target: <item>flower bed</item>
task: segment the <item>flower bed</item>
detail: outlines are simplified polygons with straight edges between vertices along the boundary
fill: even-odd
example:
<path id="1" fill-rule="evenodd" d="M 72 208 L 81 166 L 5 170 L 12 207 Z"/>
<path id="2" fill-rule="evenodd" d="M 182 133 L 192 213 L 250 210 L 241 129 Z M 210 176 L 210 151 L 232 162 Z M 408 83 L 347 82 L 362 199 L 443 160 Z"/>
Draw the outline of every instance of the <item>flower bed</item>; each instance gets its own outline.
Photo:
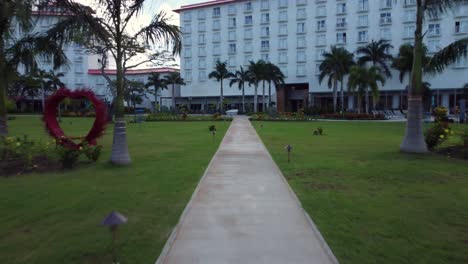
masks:
<path id="1" fill-rule="evenodd" d="M 324 114 L 320 117 L 325 119 L 344 120 L 385 120 L 385 116 L 380 114 L 376 115 L 368 114 L 348 113 L 341 114 L 339 113 L 334 113 L 330 114 Z"/>
<path id="2" fill-rule="evenodd" d="M 356 114 L 358 113 L 346 113 L 342 114 L 338 113 L 329 114 L 325 114 L 318 116 L 313 116 L 305 115 L 302 111 L 297 113 L 280 113 L 277 115 L 271 115 L 260 113 L 255 114 L 251 115 L 250 120 L 255 121 L 315 121 L 319 119 L 345 120 L 385 120 L 385 117 L 382 115 Z"/>
<path id="3" fill-rule="evenodd" d="M 184 113 L 180 114 L 164 113 L 159 113 L 155 114 L 151 114 L 146 117 L 146 121 L 148 122 L 165 121 L 232 121 L 232 117 L 228 117 L 219 115 L 220 114 L 208 115 L 189 115 Z"/>

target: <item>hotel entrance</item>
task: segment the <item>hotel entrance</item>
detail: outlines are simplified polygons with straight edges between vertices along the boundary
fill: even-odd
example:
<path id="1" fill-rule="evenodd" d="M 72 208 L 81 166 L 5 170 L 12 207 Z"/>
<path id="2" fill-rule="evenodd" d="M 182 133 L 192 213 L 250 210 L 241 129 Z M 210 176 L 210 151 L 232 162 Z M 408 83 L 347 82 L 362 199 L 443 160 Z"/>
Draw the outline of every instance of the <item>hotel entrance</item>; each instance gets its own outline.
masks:
<path id="1" fill-rule="evenodd" d="M 300 83 L 298 84 L 287 84 L 282 87 L 277 93 L 277 97 L 278 111 L 281 112 L 297 112 L 301 109 L 307 108 L 308 102 L 309 87 L 308 83 Z"/>

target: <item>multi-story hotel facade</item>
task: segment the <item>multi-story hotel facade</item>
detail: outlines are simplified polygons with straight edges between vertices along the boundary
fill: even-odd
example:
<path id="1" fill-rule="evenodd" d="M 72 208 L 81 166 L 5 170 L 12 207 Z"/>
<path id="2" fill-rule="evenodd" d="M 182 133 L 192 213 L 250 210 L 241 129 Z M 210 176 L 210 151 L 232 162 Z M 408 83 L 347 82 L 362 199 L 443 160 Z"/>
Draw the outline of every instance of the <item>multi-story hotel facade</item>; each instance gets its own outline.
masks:
<path id="1" fill-rule="evenodd" d="M 174 11 L 180 14 L 180 23 L 183 33 L 183 48 L 181 56 L 181 74 L 187 84 L 181 91 L 181 100 L 190 101 L 193 108 L 203 108 L 209 103 L 216 103 L 219 95 L 219 83 L 208 78 L 217 60 L 227 62 L 229 70 L 233 72 L 241 66 L 247 68 L 249 61 L 266 60 L 278 65 L 286 77 L 286 86 L 276 94 L 275 89 L 271 100 L 276 101 L 280 111 L 295 111 L 306 106 L 327 107 L 331 104 L 331 92 L 326 81 L 320 84 L 318 80 L 319 68 L 323 52 L 329 50 L 331 45 L 342 47 L 352 52 L 374 40 L 386 39 L 394 48 L 388 52 L 396 56 L 401 45 L 414 42 L 416 9 L 415 0 L 216 0 L 197 4 L 184 6 Z M 424 41 L 430 53 L 434 53 L 457 39 L 468 36 L 468 1 L 453 10 L 435 17 L 427 18 L 424 26 L 426 33 Z M 429 82 L 433 91 L 433 104 L 454 109 L 463 85 L 468 82 L 468 61 L 462 58 L 442 74 L 424 76 L 425 81 Z M 393 75 L 380 90 L 381 96 L 378 108 L 406 109 L 406 101 L 408 77 L 401 84 L 398 72 L 392 71 Z M 235 87 L 230 88 L 226 80 L 224 93 L 230 103 L 239 103 L 240 91 Z M 346 103 L 348 110 L 355 109 L 356 99 L 349 95 Z M 253 87 L 246 87 L 247 102 L 253 102 Z"/>

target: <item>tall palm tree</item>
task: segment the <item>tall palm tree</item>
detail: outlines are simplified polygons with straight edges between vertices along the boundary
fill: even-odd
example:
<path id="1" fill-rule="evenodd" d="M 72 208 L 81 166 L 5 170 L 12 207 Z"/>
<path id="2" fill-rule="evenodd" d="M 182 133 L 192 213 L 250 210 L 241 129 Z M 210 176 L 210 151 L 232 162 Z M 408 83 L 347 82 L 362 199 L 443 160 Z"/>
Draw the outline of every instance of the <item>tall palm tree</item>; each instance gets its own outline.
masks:
<path id="1" fill-rule="evenodd" d="M 8 1 L 0 1 L 0 98 L 0 135 L 8 135 L 6 102 L 7 100 L 7 90 L 18 74 L 17 70 L 20 65 L 24 66 L 25 72 L 31 74 L 37 67 L 37 60 L 39 56 L 46 57 L 52 60 L 55 69 L 66 63 L 67 59 L 60 45 L 53 41 L 47 36 L 32 32 L 33 27 L 32 12 L 33 7 L 44 5 L 43 0 L 38 1 L 34 0 L 10 0 Z M 24 34 L 18 39 L 13 33 L 18 26 Z M 55 25 L 52 29 L 56 29 Z"/>
<path id="2" fill-rule="evenodd" d="M 284 80 L 285 76 L 284 75 L 278 66 L 272 63 L 268 62 L 266 65 L 266 70 L 265 79 L 267 80 L 268 84 L 268 110 L 271 106 L 271 84 L 273 83 L 277 90 L 280 85 L 284 84 Z"/>
<path id="3" fill-rule="evenodd" d="M 391 77 L 391 73 L 390 68 L 388 64 L 392 62 L 393 56 L 387 52 L 394 47 L 385 40 L 379 40 L 377 41 L 373 40 L 372 42 L 365 46 L 358 48 L 356 52 L 360 56 L 358 59 L 358 65 L 364 66 L 369 63 L 373 66 L 378 68 L 382 72 L 384 73 L 386 77 Z"/>
<path id="4" fill-rule="evenodd" d="M 39 84 L 42 96 L 41 99 L 42 111 L 44 111 L 45 107 L 45 101 L 47 85 L 48 80 L 50 76 L 49 75 L 46 71 L 38 68 L 34 74 L 35 79 L 36 78 L 38 84 Z"/>
<path id="5" fill-rule="evenodd" d="M 164 77 L 164 81 L 168 84 L 171 84 L 172 86 L 172 109 L 175 110 L 176 108 L 175 90 L 175 86 L 178 85 L 185 85 L 184 79 L 182 78 L 179 72 L 172 72 L 170 73 Z"/>
<path id="6" fill-rule="evenodd" d="M 399 72 L 399 79 L 402 84 L 406 76 L 411 76 L 412 69 L 413 65 L 414 55 L 413 56 L 414 50 L 414 46 L 411 44 L 404 44 L 399 47 L 399 51 L 396 57 L 394 57 L 392 62 L 391 67 L 395 69 Z M 431 72 L 428 64 L 431 59 L 428 55 L 427 46 L 423 45 L 422 50 L 422 58 L 423 72 L 427 73 Z"/>
<path id="7" fill-rule="evenodd" d="M 256 62 L 252 61 L 249 62 L 248 70 L 249 74 L 249 82 L 254 85 L 254 112 L 257 113 L 258 111 L 258 86 L 260 82 L 264 80 L 264 75 L 266 62 L 262 60 L 260 60 Z"/>
<path id="8" fill-rule="evenodd" d="M 362 97 L 365 96 L 365 110 L 368 115 L 369 111 L 369 91 L 372 95 L 373 99 L 373 107 L 375 108 L 376 103 L 378 102 L 379 96 L 378 81 L 383 85 L 385 84 L 385 79 L 378 68 L 373 66 L 369 68 L 366 68 L 358 66 L 352 66 L 348 82 L 348 88 L 352 93 L 357 92 L 358 96 L 358 111 L 360 114 L 361 108 Z"/>
<path id="9" fill-rule="evenodd" d="M 51 91 L 55 92 L 56 91 L 60 88 L 64 87 L 65 85 L 61 80 L 60 78 L 62 78 L 65 76 L 64 73 L 58 72 L 60 73 L 56 73 L 52 70 L 51 69 L 48 73 L 48 80 L 46 83 L 46 91 Z M 58 107 L 58 119 L 60 123 L 62 119 L 61 108 L 61 102 Z"/>
<path id="10" fill-rule="evenodd" d="M 220 82 L 220 98 L 219 102 L 220 106 L 219 108 L 222 113 L 224 109 L 224 101 L 223 103 L 224 98 L 224 94 L 223 90 L 224 80 L 234 77 L 234 74 L 228 71 L 226 62 L 220 62 L 218 59 L 215 66 L 214 71 L 211 72 L 208 77 L 211 79 L 216 79 L 216 81 Z"/>
<path id="11" fill-rule="evenodd" d="M 408 101 L 408 110 L 406 130 L 404 138 L 400 146 L 400 151 L 408 153 L 424 153 L 428 152 L 428 149 L 424 139 L 422 120 L 423 114 L 422 86 L 423 80 L 422 81 L 424 67 L 423 58 L 424 47 L 423 44 L 423 39 L 425 35 L 423 31 L 423 27 L 425 16 L 444 12 L 455 4 L 458 4 L 464 2 L 461 0 L 416 0 L 416 27 L 414 37 L 414 42 L 413 61 L 409 88 Z"/>
<path id="12" fill-rule="evenodd" d="M 249 75 L 250 75 L 249 71 L 245 71 L 243 67 L 241 66 L 240 65 L 240 69 L 235 72 L 234 76 L 231 80 L 229 85 L 231 87 L 237 83 L 238 87 L 238 88 L 242 93 L 242 112 L 244 113 L 246 112 L 245 103 L 245 82 L 246 84 L 247 82 L 250 87 L 249 79 Z"/>
<path id="13" fill-rule="evenodd" d="M 151 73 L 150 76 L 148 76 L 145 86 L 147 88 L 153 87 L 154 89 L 154 101 L 155 99 L 154 106 L 154 113 L 156 112 L 157 98 L 157 92 L 160 90 L 167 89 L 167 82 L 161 78 L 160 74 L 158 73 Z"/>
<path id="14" fill-rule="evenodd" d="M 350 72 L 350 68 L 355 64 L 353 54 L 341 47 L 331 46 L 330 52 L 326 52 L 322 55 L 324 59 L 319 67 L 320 74 L 319 75 L 319 83 L 321 84 L 324 79 L 328 76 L 328 87 L 333 89 L 333 107 L 335 113 L 337 110 L 338 88 L 338 82 L 342 83 L 341 84 L 341 110 L 344 111 L 344 77 Z"/>

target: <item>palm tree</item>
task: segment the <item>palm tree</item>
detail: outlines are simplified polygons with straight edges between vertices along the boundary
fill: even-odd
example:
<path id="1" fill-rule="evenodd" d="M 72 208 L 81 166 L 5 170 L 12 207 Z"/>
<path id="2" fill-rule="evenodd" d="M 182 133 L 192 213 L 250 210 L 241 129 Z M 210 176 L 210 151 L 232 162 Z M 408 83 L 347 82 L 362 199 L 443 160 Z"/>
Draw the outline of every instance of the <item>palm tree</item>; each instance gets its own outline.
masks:
<path id="1" fill-rule="evenodd" d="M 264 75 L 266 62 L 262 60 L 260 60 L 256 62 L 252 61 L 249 62 L 248 70 L 249 74 L 249 82 L 254 85 L 254 112 L 257 113 L 258 111 L 258 86 L 260 82 L 264 80 Z"/>
<path id="2" fill-rule="evenodd" d="M 223 103 L 224 97 L 223 90 L 224 80 L 227 79 L 234 77 L 234 74 L 228 71 L 226 62 L 220 62 L 218 59 L 215 66 L 215 70 L 210 73 L 208 77 L 211 79 L 216 79 L 219 83 L 220 81 L 220 98 L 219 102 L 220 106 L 219 108 L 221 112 L 223 112 L 224 106 L 224 101 Z"/>
<path id="3" fill-rule="evenodd" d="M 249 75 L 250 75 L 249 71 L 245 71 L 243 67 L 241 66 L 240 65 L 240 69 L 235 72 L 233 77 L 230 82 L 230 87 L 237 83 L 238 85 L 238 89 L 242 91 L 242 112 L 244 113 L 246 112 L 245 103 L 245 83 L 247 82 L 249 85 L 250 87 L 249 79 Z"/>
<path id="4" fill-rule="evenodd" d="M 353 54 L 348 51 L 344 48 L 332 46 L 330 52 L 326 52 L 322 55 L 324 59 L 319 67 L 320 74 L 319 75 L 319 83 L 321 84 L 324 79 L 328 76 L 328 87 L 333 89 L 333 107 L 335 113 L 337 111 L 338 87 L 338 82 L 342 83 L 341 84 L 341 110 L 344 111 L 344 83 L 343 79 L 350 72 L 350 68 L 355 64 L 353 57 Z"/>
<path id="5" fill-rule="evenodd" d="M 167 75 L 164 77 L 164 81 L 168 84 L 172 84 L 172 109 L 175 110 L 176 108 L 175 89 L 175 85 L 185 85 L 184 79 L 182 78 L 179 72 L 171 72 L 171 73 Z"/>
<path id="6" fill-rule="evenodd" d="M 49 78 L 49 74 L 45 70 L 39 69 L 34 73 L 34 77 L 36 78 L 38 84 L 39 84 L 42 96 L 41 101 L 42 107 L 42 111 L 44 111 L 45 107 L 45 99 L 46 95 L 47 83 Z"/>
<path id="7" fill-rule="evenodd" d="M 385 78 L 381 74 L 378 68 L 373 66 L 367 69 L 363 67 L 357 66 L 353 66 L 351 69 L 350 76 L 348 82 L 348 88 L 350 92 L 357 92 L 358 96 L 358 112 L 361 113 L 361 107 L 362 97 L 365 96 L 365 103 L 366 107 L 365 110 L 368 115 L 369 111 L 369 89 L 372 94 L 373 98 L 373 108 L 376 104 L 378 102 L 379 96 L 378 81 L 383 85 L 385 84 Z"/>
<path id="8" fill-rule="evenodd" d="M 410 44 L 404 44 L 400 46 L 399 51 L 397 56 L 393 58 L 393 61 L 391 67 L 395 69 L 399 72 L 399 79 L 402 84 L 406 76 L 411 76 L 412 69 L 413 65 L 414 56 L 413 55 L 414 50 L 414 46 Z M 428 55 L 427 47 L 423 44 L 422 53 L 422 59 L 423 71 L 426 73 L 431 73 L 430 69 L 428 65 L 431 59 Z"/>
<path id="9" fill-rule="evenodd" d="M 427 14 L 432 15 L 436 13 L 442 13 L 455 4 L 462 3 L 462 0 L 416 0 L 416 27 L 414 41 L 413 59 L 408 98 L 408 110 L 406 130 L 403 141 L 400 146 L 400 151 L 408 153 L 424 153 L 428 152 L 428 149 L 424 139 L 422 120 L 423 115 L 422 86 L 423 81 L 422 79 L 424 67 L 423 56 L 424 51 L 423 40 L 424 37 L 423 28 L 424 21 Z"/>
<path id="10" fill-rule="evenodd" d="M 394 57 L 387 52 L 394 47 L 385 40 L 373 41 L 372 42 L 365 46 L 358 48 L 356 53 L 361 56 L 358 58 L 358 65 L 364 66 L 369 63 L 373 66 L 378 68 L 382 72 L 384 73 L 386 77 L 391 77 L 391 72 L 388 63 L 392 61 Z"/>
<path id="11" fill-rule="evenodd" d="M 53 63 L 55 69 L 66 63 L 67 59 L 60 45 L 53 41 L 47 36 L 32 32 L 33 25 L 32 16 L 33 7 L 42 5 L 44 1 L 28 0 L 11 0 L 7 1 L 0 1 L 0 93 L 0 135 L 8 135 L 6 102 L 7 100 L 7 90 L 18 74 L 17 70 L 20 65 L 24 66 L 25 72 L 29 74 L 37 69 L 37 58 L 40 56 L 52 59 Z M 17 38 L 13 33 L 18 26 L 24 34 L 21 38 Z M 55 25 L 52 29 L 56 29 Z"/>
<path id="12" fill-rule="evenodd" d="M 154 113 L 156 112 L 157 98 L 157 94 L 158 90 L 168 89 L 167 88 L 167 84 L 165 80 L 161 79 L 161 77 L 159 73 L 153 73 L 149 76 L 148 77 L 145 86 L 147 88 L 153 87 L 154 89 L 154 101 L 155 99 L 154 106 Z"/>
<path id="13" fill-rule="evenodd" d="M 62 78 L 65 76 L 64 73 L 56 73 L 52 70 L 51 69 L 48 73 L 48 80 L 46 83 L 46 91 L 56 91 L 60 88 L 64 87 L 65 85 L 61 80 L 60 78 Z M 62 118 L 61 109 L 61 104 L 59 104 L 58 109 L 58 119 L 60 123 L 61 121 L 61 116 Z"/>
<path id="14" fill-rule="evenodd" d="M 271 84 L 273 83 L 277 90 L 280 85 L 284 84 L 284 80 L 285 76 L 284 75 L 278 66 L 272 63 L 268 62 L 266 65 L 266 70 L 265 79 L 267 80 L 268 84 L 268 110 L 271 106 Z"/>

